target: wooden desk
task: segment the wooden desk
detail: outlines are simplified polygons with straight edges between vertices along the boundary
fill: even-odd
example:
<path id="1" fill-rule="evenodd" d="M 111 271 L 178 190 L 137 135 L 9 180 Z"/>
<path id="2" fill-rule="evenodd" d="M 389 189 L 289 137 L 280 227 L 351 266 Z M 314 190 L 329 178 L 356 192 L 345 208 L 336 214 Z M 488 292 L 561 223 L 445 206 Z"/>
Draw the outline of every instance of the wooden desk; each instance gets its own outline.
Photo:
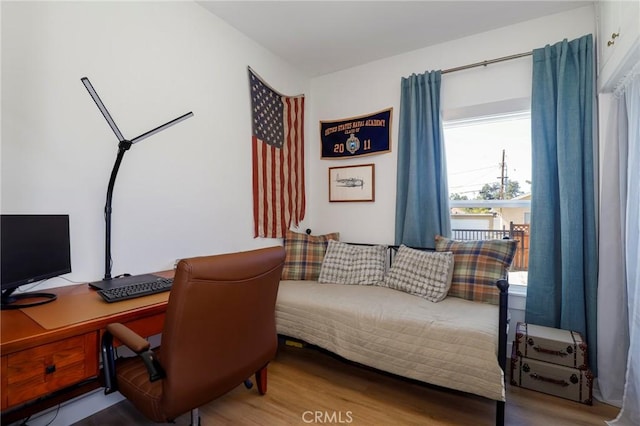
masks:
<path id="1" fill-rule="evenodd" d="M 27 309 L 1 311 L 0 353 L 1 357 L 0 388 L 2 423 L 12 418 L 19 419 L 100 386 L 100 338 L 107 324 L 117 322 L 125 324 L 142 336 L 151 336 L 162 332 L 167 302 L 148 301 L 154 296 L 135 298 L 134 307 L 128 305 L 128 310 L 87 319 L 49 330 L 30 317 Z M 58 300 L 38 308 L 48 310 L 59 321 L 61 315 L 68 315 L 67 310 L 60 310 L 60 305 L 68 306 L 82 302 L 83 309 L 91 309 L 91 303 L 96 311 L 104 312 L 105 304 L 86 283 L 46 290 L 58 295 Z M 156 274 L 168 277 L 173 276 L 173 270 Z M 117 309 L 117 305 L 123 301 L 108 305 Z"/>

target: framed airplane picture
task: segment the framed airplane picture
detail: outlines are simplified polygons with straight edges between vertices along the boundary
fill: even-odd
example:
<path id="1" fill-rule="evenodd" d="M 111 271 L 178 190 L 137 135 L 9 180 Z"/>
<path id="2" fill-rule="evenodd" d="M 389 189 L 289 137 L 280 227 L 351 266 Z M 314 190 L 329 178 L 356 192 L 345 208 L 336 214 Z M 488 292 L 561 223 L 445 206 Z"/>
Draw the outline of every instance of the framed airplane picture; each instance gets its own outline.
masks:
<path id="1" fill-rule="evenodd" d="M 374 201 L 375 197 L 375 175 L 374 164 L 366 164 L 362 165 L 358 165 L 338 167 L 329 167 L 329 202 L 359 202 Z"/>

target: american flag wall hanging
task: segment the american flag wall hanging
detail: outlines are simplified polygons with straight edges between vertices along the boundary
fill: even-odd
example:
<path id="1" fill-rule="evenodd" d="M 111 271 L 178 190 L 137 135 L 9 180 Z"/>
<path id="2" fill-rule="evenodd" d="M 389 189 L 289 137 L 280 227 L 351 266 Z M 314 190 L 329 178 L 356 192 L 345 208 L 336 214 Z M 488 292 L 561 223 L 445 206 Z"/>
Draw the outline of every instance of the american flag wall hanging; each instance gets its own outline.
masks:
<path id="1" fill-rule="evenodd" d="M 274 90 L 257 75 L 252 69 L 248 67 L 249 74 L 252 114 L 253 199 L 254 219 L 254 237 L 278 238 L 283 237 L 292 224 L 297 227 L 305 214 L 304 157 L 304 95 L 294 96 L 285 96 Z"/>

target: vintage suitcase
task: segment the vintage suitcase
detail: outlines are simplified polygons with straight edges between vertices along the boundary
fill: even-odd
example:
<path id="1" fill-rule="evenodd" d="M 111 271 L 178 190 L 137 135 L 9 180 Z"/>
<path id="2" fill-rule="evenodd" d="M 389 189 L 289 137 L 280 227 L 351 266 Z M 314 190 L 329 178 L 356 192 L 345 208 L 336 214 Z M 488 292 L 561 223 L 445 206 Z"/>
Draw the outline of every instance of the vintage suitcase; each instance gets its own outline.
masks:
<path id="1" fill-rule="evenodd" d="M 572 331 L 518 322 L 516 327 L 514 347 L 516 348 L 516 355 L 528 358 L 565 366 L 584 370 L 588 369 L 587 345 L 579 332 Z"/>
<path id="2" fill-rule="evenodd" d="M 515 348 L 514 348 L 511 361 L 511 384 L 517 386 L 545 393 L 583 403 L 588 405 L 592 405 L 592 396 L 593 376 L 590 370 L 582 370 L 532 359 L 516 355 Z"/>

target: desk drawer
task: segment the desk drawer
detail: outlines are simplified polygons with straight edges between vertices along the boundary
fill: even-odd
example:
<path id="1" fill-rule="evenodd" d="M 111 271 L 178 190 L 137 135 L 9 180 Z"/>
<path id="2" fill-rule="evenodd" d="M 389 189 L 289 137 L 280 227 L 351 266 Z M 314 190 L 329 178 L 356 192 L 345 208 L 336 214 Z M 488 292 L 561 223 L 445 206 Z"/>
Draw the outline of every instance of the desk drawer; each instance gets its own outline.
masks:
<path id="1" fill-rule="evenodd" d="M 7 356 L 7 395 L 9 407 L 20 404 L 98 375 L 98 332 L 92 332 L 84 335 L 74 337 L 15 353 Z"/>

